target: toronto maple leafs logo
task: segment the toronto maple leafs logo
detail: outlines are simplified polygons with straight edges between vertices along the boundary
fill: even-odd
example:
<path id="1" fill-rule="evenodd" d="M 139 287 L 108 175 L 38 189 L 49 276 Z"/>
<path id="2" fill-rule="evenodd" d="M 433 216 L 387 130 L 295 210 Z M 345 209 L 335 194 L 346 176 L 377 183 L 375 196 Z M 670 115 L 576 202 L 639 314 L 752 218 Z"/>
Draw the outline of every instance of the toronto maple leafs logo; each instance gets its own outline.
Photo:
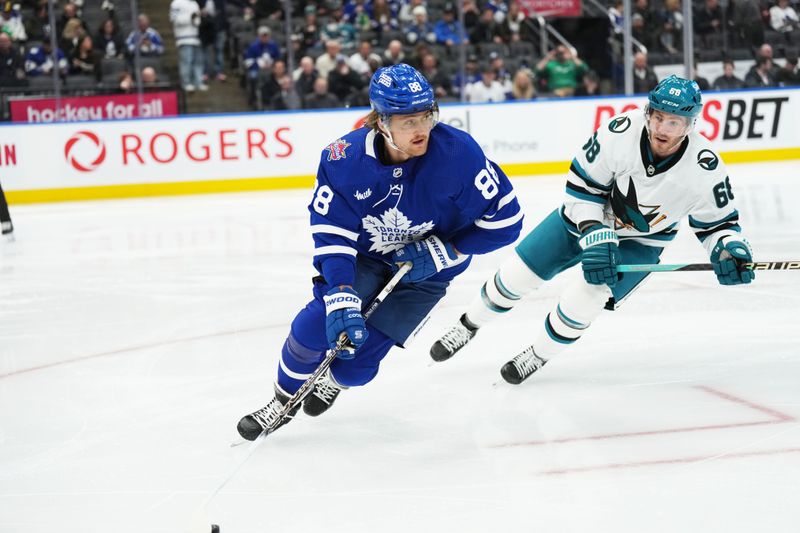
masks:
<path id="1" fill-rule="evenodd" d="M 342 139 L 338 139 L 324 149 L 329 151 L 327 159 L 329 161 L 334 161 L 346 158 L 346 153 L 345 151 L 351 144 Z"/>
<path id="2" fill-rule="evenodd" d="M 365 230 L 369 233 L 371 242 L 370 251 L 377 251 L 383 254 L 387 254 L 399 249 L 404 245 L 417 239 L 432 230 L 434 226 L 432 221 L 412 226 L 411 220 L 394 206 L 383 213 L 379 218 L 369 215 L 362 219 L 362 224 Z"/>
<path id="3" fill-rule="evenodd" d="M 638 204 L 637 193 L 633 181 L 630 181 L 627 194 L 623 193 L 615 181 L 611 195 L 610 203 L 614 214 L 616 218 L 615 223 L 615 229 L 622 229 L 620 228 L 632 229 L 644 233 L 649 233 L 651 227 L 654 226 L 666 218 L 665 215 L 658 213 L 660 205 L 651 206 Z"/>

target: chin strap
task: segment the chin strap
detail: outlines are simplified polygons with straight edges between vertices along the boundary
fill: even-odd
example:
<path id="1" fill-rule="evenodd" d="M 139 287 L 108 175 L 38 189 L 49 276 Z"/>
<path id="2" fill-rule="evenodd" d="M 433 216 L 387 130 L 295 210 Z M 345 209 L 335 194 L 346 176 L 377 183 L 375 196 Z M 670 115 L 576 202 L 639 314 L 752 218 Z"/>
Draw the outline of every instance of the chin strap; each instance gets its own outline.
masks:
<path id="1" fill-rule="evenodd" d="M 379 118 L 379 130 L 381 134 L 384 138 L 390 147 L 410 157 L 414 157 L 410 154 L 396 145 L 393 140 L 391 133 L 388 128 L 383 124 L 383 120 Z"/>

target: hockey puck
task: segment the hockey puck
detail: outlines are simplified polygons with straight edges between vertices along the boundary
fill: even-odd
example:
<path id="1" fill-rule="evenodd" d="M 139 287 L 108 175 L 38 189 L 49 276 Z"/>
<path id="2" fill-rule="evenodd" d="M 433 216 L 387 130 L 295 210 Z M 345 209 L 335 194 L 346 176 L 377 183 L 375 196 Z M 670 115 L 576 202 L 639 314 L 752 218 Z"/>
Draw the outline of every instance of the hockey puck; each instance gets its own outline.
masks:
<path id="1" fill-rule="evenodd" d="M 211 527 L 211 533 L 220 533 L 220 527 L 216 524 L 212 524 Z"/>

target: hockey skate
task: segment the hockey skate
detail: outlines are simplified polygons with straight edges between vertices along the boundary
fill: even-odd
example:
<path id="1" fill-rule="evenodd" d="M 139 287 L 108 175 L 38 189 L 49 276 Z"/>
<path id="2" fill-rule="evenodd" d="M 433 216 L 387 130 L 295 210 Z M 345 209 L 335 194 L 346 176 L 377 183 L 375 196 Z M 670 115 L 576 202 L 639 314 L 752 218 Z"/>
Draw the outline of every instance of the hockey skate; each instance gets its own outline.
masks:
<path id="1" fill-rule="evenodd" d="M 237 428 L 240 435 L 245 439 L 250 441 L 254 440 L 265 430 L 273 431 L 284 425 L 290 421 L 299 409 L 299 405 L 291 410 L 282 421 L 278 421 L 279 414 L 290 397 L 286 394 L 276 385 L 275 388 L 275 397 L 264 407 L 254 412 L 243 417 L 238 423 Z"/>
<path id="2" fill-rule="evenodd" d="M 466 313 L 460 317 L 458 324 L 452 327 L 438 340 L 433 344 L 430 350 L 430 355 L 433 360 L 437 362 L 441 362 L 450 358 L 473 338 L 477 332 L 478 328 L 469 323 L 466 318 Z"/>
<path id="3" fill-rule="evenodd" d="M 543 367 L 547 361 L 539 357 L 535 352 L 533 346 L 530 346 L 512 360 L 506 363 L 501 369 L 501 375 L 506 382 L 517 385 L 521 383 L 536 371 Z"/>
<path id="4" fill-rule="evenodd" d="M 332 405 L 342 390 L 348 388 L 339 385 L 331 375 L 330 369 L 329 369 L 315 381 L 313 390 L 305 399 L 303 403 L 303 410 L 305 414 L 314 417 L 318 416 L 328 410 Z"/>

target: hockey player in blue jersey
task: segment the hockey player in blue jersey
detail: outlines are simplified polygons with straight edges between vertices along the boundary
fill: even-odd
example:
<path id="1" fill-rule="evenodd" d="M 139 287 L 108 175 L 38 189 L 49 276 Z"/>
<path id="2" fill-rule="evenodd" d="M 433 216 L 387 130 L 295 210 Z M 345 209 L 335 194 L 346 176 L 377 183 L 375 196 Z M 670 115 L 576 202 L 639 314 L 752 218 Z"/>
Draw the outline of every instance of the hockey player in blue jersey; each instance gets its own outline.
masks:
<path id="1" fill-rule="evenodd" d="M 431 357 L 437 361 L 447 360 L 470 341 L 482 325 L 512 309 L 524 295 L 571 266 L 581 263 L 583 278 L 568 287 L 542 323 L 532 345 L 503 366 L 500 373 L 508 383 L 519 384 L 579 338 L 603 309 L 614 310 L 645 280 L 647 273 L 617 273 L 617 264 L 656 264 L 665 246 L 676 236 L 681 220 L 688 214 L 689 225 L 708 253 L 719 281 L 722 285 L 747 284 L 755 278 L 752 271 L 738 268 L 753 259 L 748 241 L 742 236 L 734 197 L 724 163 L 708 141 L 692 129 L 702 107 L 700 89 L 694 81 L 671 76 L 661 81 L 650 93 L 644 114 L 636 109 L 617 116 L 600 126 L 573 160 L 567 177 L 565 201 L 521 241 L 514 254 L 483 286 L 480 294 L 456 323 L 431 348 Z"/>
<path id="2" fill-rule="evenodd" d="M 284 345 L 278 367 L 275 396 L 267 406 L 241 419 L 237 428 L 244 438 L 254 440 L 264 429 L 276 427 L 278 413 L 289 398 L 311 375 L 327 352 L 344 332 L 350 344 L 315 383 L 313 391 L 303 402 L 304 413 L 315 417 L 329 408 L 342 389 L 365 385 L 377 375 L 380 363 L 394 345 L 405 347 L 445 292 L 451 280 L 468 267 L 471 255 L 487 253 L 514 242 L 520 234 L 523 216 L 509 180 L 497 165 L 489 161 L 470 134 L 438 122 L 438 108 L 431 85 L 419 72 L 404 63 L 379 69 L 372 77 L 369 92 L 372 109 L 364 126 L 336 140 L 323 149 L 309 211 L 315 250 L 313 263 L 319 274 L 313 281 L 313 299 L 295 317 Z M 361 311 L 405 261 L 413 267 L 365 323 Z"/>

